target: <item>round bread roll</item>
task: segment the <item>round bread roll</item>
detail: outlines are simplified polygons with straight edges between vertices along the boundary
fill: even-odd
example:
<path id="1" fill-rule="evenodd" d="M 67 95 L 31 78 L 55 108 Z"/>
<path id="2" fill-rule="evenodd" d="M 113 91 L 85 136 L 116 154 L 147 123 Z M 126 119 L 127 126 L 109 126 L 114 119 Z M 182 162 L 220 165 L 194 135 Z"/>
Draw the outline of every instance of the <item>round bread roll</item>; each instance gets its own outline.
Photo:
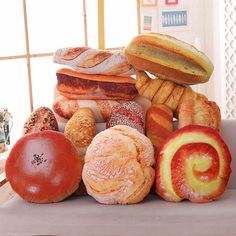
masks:
<path id="1" fill-rule="evenodd" d="M 43 130 L 45 131 L 31 133 L 23 136 L 13 146 L 6 161 L 5 169 L 6 177 L 14 191 L 26 201 L 37 203 L 46 203 L 62 201 L 76 191 L 80 185 L 82 170 L 82 164 L 77 151 L 75 147 L 69 139 L 65 137 L 65 135 L 59 132 L 50 130 Z"/>
<path id="2" fill-rule="evenodd" d="M 79 108 L 69 120 L 66 124 L 64 132 L 65 136 L 72 141 L 72 142 L 76 147 L 82 161 L 83 163 L 83 159 L 87 148 L 96 134 L 96 130 L 95 121 L 94 115 L 91 109 L 87 108 Z"/>
<path id="3" fill-rule="evenodd" d="M 135 129 L 125 125 L 118 125 L 97 134 L 88 148 L 85 157 L 85 163 L 83 168 L 82 177 L 87 190 L 88 194 L 95 198 L 98 202 L 105 204 L 132 204 L 142 201 L 149 192 L 153 184 L 155 172 L 153 166 L 155 161 L 154 156 L 154 150 L 151 141 L 145 136 Z"/>
<path id="4" fill-rule="evenodd" d="M 129 101 L 129 102 L 122 103 L 117 105 L 112 108 L 111 116 L 107 123 L 106 127 L 109 128 L 118 125 L 126 125 L 136 129 L 143 134 L 144 134 L 145 124 L 145 117 L 143 109 L 139 104 L 133 101 Z"/>
<path id="5" fill-rule="evenodd" d="M 202 52 L 198 50 L 193 46 L 189 44 L 170 36 L 156 33 L 149 34 L 142 34 L 135 37 L 132 40 L 127 46 L 124 51 L 127 59 L 130 64 L 135 68 L 143 71 L 147 71 L 158 76 L 163 79 L 170 80 L 179 84 L 189 85 L 193 84 L 204 83 L 208 81 L 213 71 L 213 65 L 207 56 Z"/>
<path id="6" fill-rule="evenodd" d="M 26 121 L 23 127 L 23 135 L 30 133 L 32 133 L 45 130 L 52 130 L 57 131 L 59 130 L 57 121 L 52 110 L 50 108 L 46 107 L 39 107 L 39 108 L 32 112 L 30 116 Z"/>

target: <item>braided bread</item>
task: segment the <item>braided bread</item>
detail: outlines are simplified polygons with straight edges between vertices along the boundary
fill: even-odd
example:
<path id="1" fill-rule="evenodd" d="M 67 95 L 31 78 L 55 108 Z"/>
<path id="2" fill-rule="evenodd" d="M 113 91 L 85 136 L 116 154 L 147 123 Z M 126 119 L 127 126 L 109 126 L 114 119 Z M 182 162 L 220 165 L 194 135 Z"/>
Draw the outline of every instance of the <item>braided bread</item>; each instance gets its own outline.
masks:
<path id="1" fill-rule="evenodd" d="M 54 53 L 53 60 L 56 63 L 65 65 L 69 66 L 78 71 L 87 74 L 96 74 L 113 75 L 117 75 L 122 76 L 135 74 L 133 67 L 128 63 L 126 58 L 121 51 L 116 51 L 102 50 L 94 49 L 86 47 L 77 47 L 75 48 L 63 48 L 59 49 Z"/>
<path id="2" fill-rule="evenodd" d="M 160 78 L 151 79 L 146 73 L 141 71 L 137 71 L 137 76 L 136 87 L 140 95 L 141 95 L 147 98 L 154 104 L 163 104 L 169 107 L 173 112 L 175 117 L 179 119 L 179 128 L 192 124 L 199 125 L 207 126 L 215 129 L 220 132 L 221 120 L 220 110 L 215 102 L 209 101 L 204 95 L 194 92 L 191 87 L 179 85 L 173 82 L 160 79 Z"/>
<path id="3" fill-rule="evenodd" d="M 145 72 L 141 71 L 137 71 L 136 74 L 137 75 L 136 79 L 136 83 L 135 85 L 140 95 L 141 95 L 149 99 L 152 103 L 153 104 L 164 104 L 170 108 L 172 110 L 176 118 L 178 115 L 178 111 L 180 104 L 186 100 L 191 100 L 196 98 L 197 94 L 191 88 L 191 87 L 179 85 L 171 81 L 163 80 L 159 78 L 151 79 Z"/>

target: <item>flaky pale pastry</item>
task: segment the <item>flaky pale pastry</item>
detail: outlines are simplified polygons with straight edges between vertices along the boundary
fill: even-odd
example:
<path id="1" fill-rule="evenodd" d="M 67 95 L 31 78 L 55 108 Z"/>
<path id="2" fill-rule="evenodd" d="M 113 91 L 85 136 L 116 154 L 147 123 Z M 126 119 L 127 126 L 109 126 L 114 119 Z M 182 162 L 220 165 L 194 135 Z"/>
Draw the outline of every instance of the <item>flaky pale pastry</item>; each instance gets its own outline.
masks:
<path id="1" fill-rule="evenodd" d="M 133 128 L 123 125 L 118 125 L 97 134 L 88 148 L 85 157 L 85 162 L 83 170 L 83 180 L 89 195 L 93 196 L 98 202 L 106 204 L 128 204 L 137 203 L 143 200 L 150 190 L 154 180 L 154 171 L 153 166 L 155 161 L 154 158 L 154 151 L 151 141 L 145 136 Z"/>

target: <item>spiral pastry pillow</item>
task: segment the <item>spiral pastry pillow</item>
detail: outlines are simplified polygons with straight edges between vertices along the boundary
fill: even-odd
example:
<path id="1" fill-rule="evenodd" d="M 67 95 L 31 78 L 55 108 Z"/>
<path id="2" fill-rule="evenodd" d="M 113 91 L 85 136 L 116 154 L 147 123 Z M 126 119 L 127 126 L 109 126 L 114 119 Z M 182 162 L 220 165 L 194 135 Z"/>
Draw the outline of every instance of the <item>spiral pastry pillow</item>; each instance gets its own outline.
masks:
<path id="1" fill-rule="evenodd" d="M 214 129 L 208 127 L 196 125 L 189 125 L 174 132 L 169 136 L 161 146 L 156 165 L 156 181 L 155 185 L 156 193 L 167 201 L 178 202 L 184 199 L 188 199 L 192 202 L 208 202 L 219 198 L 225 191 L 231 171 L 230 165 L 231 161 L 231 155 L 227 146 L 222 139 L 218 132 Z"/>

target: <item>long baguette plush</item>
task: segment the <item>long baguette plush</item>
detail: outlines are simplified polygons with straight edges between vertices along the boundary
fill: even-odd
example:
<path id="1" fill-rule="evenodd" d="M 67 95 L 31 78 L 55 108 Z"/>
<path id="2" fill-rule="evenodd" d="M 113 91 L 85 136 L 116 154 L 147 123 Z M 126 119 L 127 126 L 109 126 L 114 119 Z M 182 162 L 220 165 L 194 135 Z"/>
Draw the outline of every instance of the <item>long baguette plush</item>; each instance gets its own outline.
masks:
<path id="1" fill-rule="evenodd" d="M 135 37 L 132 40 L 127 46 L 124 51 L 129 63 L 135 68 L 143 71 L 147 71 L 156 75 L 163 79 L 173 81 L 179 84 L 189 85 L 193 84 L 204 83 L 208 81 L 213 71 L 213 65 L 207 56 L 203 53 L 199 51 L 193 46 L 189 44 L 170 36 L 156 33 L 152 33 L 150 34 L 142 34 Z"/>
<path id="2" fill-rule="evenodd" d="M 116 50 L 118 51 L 102 50 L 94 49 L 86 47 L 77 47 L 73 48 L 72 47 L 68 48 L 63 48 L 59 49 L 54 53 L 53 60 L 56 63 L 66 65 L 80 72 L 88 74 L 96 74 L 113 75 L 117 75 L 122 76 L 135 74 L 133 67 L 128 63 L 126 57 L 124 56 L 122 51 Z"/>
<path id="3" fill-rule="evenodd" d="M 175 117 L 179 119 L 179 127 L 183 127 L 191 124 L 208 126 L 209 127 L 214 128 L 218 131 L 220 131 L 221 122 L 220 114 L 220 110 L 216 103 L 208 100 L 204 95 L 195 92 L 188 86 L 182 86 L 170 81 L 163 80 L 159 78 L 151 79 L 146 73 L 141 71 L 137 71 L 137 78 L 136 87 L 140 95 L 141 95 L 147 98 L 154 104 L 163 104 L 169 107 L 173 112 Z"/>
<path id="4" fill-rule="evenodd" d="M 54 99 L 53 108 L 54 112 L 61 117 L 65 118 L 66 119 L 70 119 L 73 115 L 78 109 L 79 108 L 85 108 L 85 107 L 89 108 L 93 111 L 95 118 L 96 123 L 99 123 L 106 122 L 110 116 L 112 107 L 119 104 L 120 103 L 114 100 L 84 100 L 68 99 L 62 96 L 58 96 Z"/>
<path id="5" fill-rule="evenodd" d="M 57 89 L 59 93 L 66 97 L 70 99 L 101 99 L 124 100 L 132 100 L 138 93 L 135 87 L 135 79 L 129 76 L 100 75 L 95 74 L 91 75 L 86 74 L 73 70 L 66 68 L 64 68 L 57 71 L 56 76 L 57 74 Z"/>

